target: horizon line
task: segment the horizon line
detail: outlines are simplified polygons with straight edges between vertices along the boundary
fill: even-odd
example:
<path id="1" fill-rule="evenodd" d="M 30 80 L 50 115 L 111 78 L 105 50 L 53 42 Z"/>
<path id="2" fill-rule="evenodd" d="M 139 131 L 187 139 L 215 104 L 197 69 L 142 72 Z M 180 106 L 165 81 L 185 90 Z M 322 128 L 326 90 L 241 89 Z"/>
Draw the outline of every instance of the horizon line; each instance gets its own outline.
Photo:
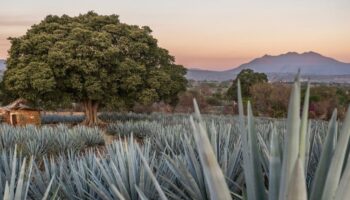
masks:
<path id="1" fill-rule="evenodd" d="M 208 67 L 194 66 L 186 66 L 180 63 L 178 63 L 175 61 L 176 64 L 183 65 L 186 69 L 191 70 L 212 71 L 210 72 L 223 72 L 235 69 L 240 67 L 241 65 L 246 64 L 256 59 L 265 57 L 266 56 L 275 57 L 290 54 L 296 54 L 301 55 L 309 53 L 317 54 L 323 57 L 335 60 L 335 61 L 340 62 L 346 64 L 350 64 L 350 62 L 347 62 L 341 61 L 332 57 L 326 56 L 322 54 L 312 50 L 308 50 L 310 51 L 297 52 L 299 51 L 290 51 L 283 53 L 271 55 L 269 54 L 264 54 L 264 55 L 252 58 L 247 62 L 243 62 L 235 66 L 219 67 L 222 69 L 209 69 L 215 67 L 215 66 Z M 0 56 L 0 60 L 2 60 L 6 61 L 8 59 L 6 58 L 1 58 Z M 176 61 L 176 56 L 175 59 Z"/>

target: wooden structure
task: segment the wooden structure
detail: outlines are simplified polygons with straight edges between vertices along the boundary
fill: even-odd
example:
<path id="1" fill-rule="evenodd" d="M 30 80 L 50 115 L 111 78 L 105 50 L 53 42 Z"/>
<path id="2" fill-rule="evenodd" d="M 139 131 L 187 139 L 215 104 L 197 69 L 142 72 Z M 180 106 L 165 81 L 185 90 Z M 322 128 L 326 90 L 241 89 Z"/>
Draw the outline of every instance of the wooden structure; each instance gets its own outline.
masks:
<path id="1" fill-rule="evenodd" d="M 28 125 L 26 124 L 40 125 L 41 121 L 40 110 L 32 108 L 27 105 L 27 101 L 23 99 L 19 99 L 4 107 L 0 107 L 0 114 L 3 122 L 13 125 Z"/>

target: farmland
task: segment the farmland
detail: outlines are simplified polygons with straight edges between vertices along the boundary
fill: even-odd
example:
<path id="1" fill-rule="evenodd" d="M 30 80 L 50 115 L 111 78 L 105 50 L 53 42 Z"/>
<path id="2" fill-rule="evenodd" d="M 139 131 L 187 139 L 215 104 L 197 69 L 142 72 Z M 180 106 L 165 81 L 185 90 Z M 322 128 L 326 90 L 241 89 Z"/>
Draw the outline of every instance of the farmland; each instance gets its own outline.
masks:
<path id="1" fill-rule="evenodd" d="M 339 124 L 339 134 L 335 112 L 330 122 L 313 120 L 308 122 L 306 113 L 299 114 L 300 85 L 297 81 L 294 85 L 291 97 L 288 118 L 280 120 L 269 118 L 253 118 L 249 102 L 247 108 L 247 117 L 243 117 L 241 99 L 240 102 L 240 116 L 201 115 L 195 101 L 194 103 L 195 111 L 194 115 L 180 114 L 130 114 L 107 113 L 98 116 L 109 124 L 105 128 L 92 128 L 81 126 L 68 127 L 64 125 L 33 127 L 11 127 L 7 125 L 0 125 L 0 149 L 1 153 L 0 183 L 7 186 L 1 188 L 0 195 L 30 199 L 166 199 L 293 199 L 299 196 L 311 199 L 319 199 L 328 195 L 339 199 L 348 192 L 344 190 L 349 184 L 348 146 L 350 119 L 349 113 L 344 124 Z M 103 139 L 104 134 L 117 136 L 113 143 L 106 146 Z M 66 118 L 64 122 L 77 122 L 75 118 L 70 119 Z M 286 188 L 283 184 L 284 180 L 289 184 Z"/>

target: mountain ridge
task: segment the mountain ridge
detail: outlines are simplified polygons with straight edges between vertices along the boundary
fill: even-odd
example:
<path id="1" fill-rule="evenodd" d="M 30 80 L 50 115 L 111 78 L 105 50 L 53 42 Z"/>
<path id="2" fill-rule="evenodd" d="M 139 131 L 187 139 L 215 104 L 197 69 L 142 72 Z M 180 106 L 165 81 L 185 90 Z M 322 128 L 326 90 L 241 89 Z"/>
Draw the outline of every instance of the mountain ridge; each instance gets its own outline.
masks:
<path id="1" fill-rule="evenodd" d="M 3 70 L 1 71 L 5 70 L 6 66 L 5 61 L 4 59 L 0 59 L 0 70 Z"/>
<path id="2" fill-rule="evenodd" d="M 222 71 L 217 71 L 205 70 L 195 69 L 197 70 L 189 69 L 188 71 L 187 78 L 195 80 L 205 80 L 224 81 L 234 79 L 239 72 L 244 69 L 252 69 L 257 72 L 265 73 L 269 75 L 273 75 L 275 77 L 279 75 L 294 74 L 300 69 L 303 76 L 329 76 L 350 75 L 350 63 L 341 62 L 333 58 L 324 56 L 318 53 L 311 51 L 308 52 L 301 53 L 293 52 L 288 52 L 284 54 L 276 55 L 265 55 L 261 57 L 253 59 L 249 62 L 241 65 L 235 68 Z"/>

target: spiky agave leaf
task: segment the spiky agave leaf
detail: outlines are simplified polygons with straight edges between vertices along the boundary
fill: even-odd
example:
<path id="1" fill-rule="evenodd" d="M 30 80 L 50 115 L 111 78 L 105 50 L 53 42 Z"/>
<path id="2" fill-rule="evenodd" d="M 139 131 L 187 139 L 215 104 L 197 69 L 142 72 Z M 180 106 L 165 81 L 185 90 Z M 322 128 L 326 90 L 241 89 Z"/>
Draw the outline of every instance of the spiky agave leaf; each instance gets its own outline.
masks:
<path id="1" fill-rule="evenodd" d="M 280 181 L 282 164 L 280 152 L 281 152 L 279 143 L 278 139 L 278 135 L 275 127 L 273 127 L 271 135 L 270 154 L 270 162 L 269 183 L 269 200 L 278 200 L 279 194 Z"/>
<path id="2" fill-rule="evenodd" d="M 266 198 L 265 188 L 264 185 L 262 171 L 260 161 L 260 154 L 258 144 L 258 140 L 256 134 L 257 134 L 255 130 L 250 102 L 248 102 L 247 115 L 248 113 L 248 119 L 247 130 L 245 127 L 243 107 L 243 103 L 241 93 L 241 89 L 240 82 L 238 79 L 237 86 L 238 97 L 239 119 L 239 124 L 242 140 L 242 144 L 244 173 L 245 181 L 247 189 L 247 196 L 249 200 L 267 199 Z"/>
<path id="3" fill-rule="evenodd" d="M 297 160 L 299 154 L 300 132 L 300 118 L 299 114 L 300 110 L 300 83 L 296 81 L 293 85 L 292 93 L 290 99 L 288 111 L 287 126 L 287 131 L 285 137 L 285 142 L 283 155 L 282 168 L 281 183 L 279 195 L 279 199 L 286 199 L 290 181 L 293 173 L 293 169 Z"/>
<path id="4" fill-rule="evenodd" d="M 239 121 L 238 125 L 240 134 L 242 139 L 242 146 L 241 146 L 243 158 L 243 170 L 247 191 L 245 191 L 248 199 L 251 200 L 255 200 L 254 190 L 254 186 L 253 182 L 249 181 L 250 179 L 246 178 L 250 176 L 249 171 L 251 170 L 247 169 L 251 166 L 248 164 L 249 156 L 248 151 L 243 148 L 248 148 L 248 139 L 246 127 L 245 127 L 243 103 L 241 92 L 241 86 L 239 78 L 237 81 L 237 89 L 238 105 L 239 117 Z M 249 191 L 251 190 L 252 192 Z"/>
<path id="5" fill-rule="evenodd" d="M 310 151 L 312 142 L 311 135 L 311 123 L 309 119 L 306 135 L 305 152 L 305 160 L 304 158 L 305 162 L 304 164 L 305 172 L 305 176 L 307 176 L 308 172 L 309 163 L 310 157 Z"/>
<path id="6" fill-rule="evenodd" d="M 333 199 L 338 200 L 343 200 L 349 198 L 350 194 L 350 189 L 349 191 L 350 185 L 350 160 L 349 157 L 343 174 L 341 180 L 339 184 L 339 186 L 336 192 L 335 198 Z"/>
<path id="7" fill-rule="evenodd" d="M 42 200 L 47 200 L 48 199 L 50 190 L 53 182 L 55 178 L 55 176 L 53 176 L 49 183 L 49 185 L 48 185 L 43 197 Z M 54 199 L 56 195 L 52 196 L 51 195 L 51 199 Z"/>
<path id="8" fill-rule="evenodd" d="M 254 121 L 250 102 L 248 100 L 247 113 L 247 121 L 248 119 L 247 128 L 247 146 L 243 146 L 243 151 L 248 155 L 242 159 L 246 159 L 246 167 L 249 167 L 244 169 L 248 173 L 245 173 L 245 178 L 247 186 L 248 198 L 250 200 L 260 200 L 266 199 L 266 194 L 265 190 L 263 177 L 262 170 L 260 162 L 260 155 L 257 136 L 257 133 L 255 129 Z"/>
<path id="9" fill-rule="evenodd" d="M 293 171 L 293 175 L 290 179 L 290 183 L 288 185 L 287 196 L 286 200 L 307 200 L 307 192 L 306 188 L 305 177 L 304 173 L 303 164 L 301 161 L 300 157 L 299 157 L 296 162 Z"/>
<path id="10" fill-rule="evenodd" d="M 345 120 L 344 124 L 343 124 L 342 128 L 337 145 L 331 160 L 331 164 L 329 168 L 326 180 L 322 197 L 322 200 L 327 200 L 332 199 L 335 197 L 336 191 L 340 181 L 341 177 L 342 170 L 345 159 L 347 147 L 348 147 L 350 132 L 350 106 L 349 106 Z"/>
<path id="11" fill-rule="evenodd" d="M 303 109 L 300 127 L 300 137 L 299 152 L 300 160 L 303 166 L 306 166 L 306 156 L 307 152 L 306 147 L 307 149 L 307 144 L 306 144 L 308 141 L 309 140 L 307 132 L 308 126 L 308 121 L 309 103 L 310 87 L 310 83 L 308 83 L 305 95 Z"/>
<path id="12" fill-rule="evenodd" d="M 12 164 L 11 179 L 9 187 L 9 197 L 8 197 L 10 200 L 13 199 L 14 195 L 15 185 L 16 172 L 17 160 L 17 144 L 15 147 L 13 159 Z"/>
<path id="13" fill-rule="evenodd" d="M 210 199 L 210 193 L 205 180 L 203 168 L 197 155 L 197 150 L 190 141 L 192 138 L 180 138 L 183 147 L 181 153 L 177 154 L 173 152 L 168 155 L 163 155 L 166 161 L 167 166 L 175 179 L 171 179 L 172 176 L 168 174 L 162 177 L 169 185 L 172 192 L 168 193 L 169 198 L 198 199 Z M 240 160 L 241 162 L 240 151 L 240 138 L 239 136 L 235 143 L 231 133 L 231 126 L 220 128 L 216 127 L 218 124 L 211 121 L 209 123 L 208 134 L 211 139 L 210 141 L 213 148 L 216 149 L 216 158 L 230 188 L 237 192 L 241 190 L 240 183 L 234 182 L 239 179 L 241 173 Z"/>
<path id="14" fill-rule="evenodd" d="M 120 192 L 115 185 L 111 185 L 111 188 L 112 190 L 117 196 L 120 200 L 125 200 L 125 198 L 123 196 Z M 135 186 L 136 189 L 140 196 L 141 190 L 140 193 L 136 185 Z"/>
<path id="15" fill-rule="evenodd" d="M 19 172 L 19 175 L 17 179 L 17 184 L 15 183 L 10 183 L 10 186 L 6 180 L 6 183 L 5 190 L 3 198 L 5 200 L 18 200 L 27 199 L 29 186 L 31 177 L 32 166 L 33 164 L 32 159 L 30 160 L 29 165 L 29 166 L 26 165 L 26 157 L 22 162 L 21 168 Z M 46 190 L 46 194 L 42 200 L 47 200 L 48 196 L 51 186 L 53 179 L 52 180 Z M 11 181 L 15 181 L 17 175 L 16 174 L 12 174 Z M 16 168 L 14 164 L 12 169 Z M 53 199 L 55 196 L 50 197 Z M 29 168 L 27 170 L 26 167 L 28 167 Z M 15 185 L 17 186 L 15 188 L 14 184 Z M 16 158 L 13 159 L 16 160 Z"/>
<path id="16" fill-rule="evenodd" d="M 204 125 L 199 111 L 198 105 L 195 99 L 194 100 L 195 115 L 197 119 L 196 123 L 190 115 L 190 120 L 194 134 L 194 137 L 199 156 L 203 169 L 206 182 L 208 186 L 210 193 L 211 199 L 220 199 L 224 200 L 227 199 L 231 199 L 231 195 L 222 172 L 217 161 L 212 148 Z"/>
<path id="17" fill-rule="evenodd" d="M 136 148 L 139 154 L 143 164 L 145 167 L 146 171 L 150 177 L 155 187 L 159 194 L 159 198 L 162 200 L 167 200 L 167 198 L 158 182 L 156 178 L 153 174 L 153 173 L 148 164 L 144 156 L 143 156 L 141 151 L 138 145 L 137 144 Z"/>
<path id="18" fill-rule="evenodd" d="M 4 193 L 3 198 L 3 200 L 10 200 L 10 191 L 8 182 L 6 181 Z"/>
<path id="19" fill-rule="evenodd" d="M 180 187 L 173 183 L 171 185 L 171 189 L 175 190 L 177 195 L 182 198 L 199 199 L 205 199 L 209 198 L 207 193 L 207 189 L 204 177 L 204 173 L 200 162 L 195 154 L 192 144 L 191 146 L 188 141 L 184 141 L 183 147 L 185 155 L 183 156 L 175 156 L 174 155 L 172 159 L 169 155 L 164 155 L 165 160 L 166 158 L 166 163 L 171 172 L 175 176 L 176 180 L 180 182 Z M 170 176 L 169 178 L 163 177 L 163 179 L 167 179 L 167 182 L 171 182 Z M 185 192 L 178 192 L 183 191 Z"/>
<path id="20" fill-rule="evenodd" d="M 24 158 L 23 164 L 22 164 L 20 172 L 17 183 L 16 191 L 14 197 L 14 199 L 22 199 L 23 193 L 23 192 L 27 187 L 24 188 L 24 183 L 25 179 L 24 181 L 25 172 L 26 162 L 26 158 Z"/>
<path id="21" fill-rule="evenodd" d="M 325 181 L 327 177 L 328 172 L 335 146 L 334 139 L 336 137 L 337 133 L 337 112 L 336 108 L 333 112 L 332 116 L 329 123 L 328 131 L 323 147 L 321 155 L 311 187 L 310 200 L 317 200 L 321 199 L 324 188 Z"/>

